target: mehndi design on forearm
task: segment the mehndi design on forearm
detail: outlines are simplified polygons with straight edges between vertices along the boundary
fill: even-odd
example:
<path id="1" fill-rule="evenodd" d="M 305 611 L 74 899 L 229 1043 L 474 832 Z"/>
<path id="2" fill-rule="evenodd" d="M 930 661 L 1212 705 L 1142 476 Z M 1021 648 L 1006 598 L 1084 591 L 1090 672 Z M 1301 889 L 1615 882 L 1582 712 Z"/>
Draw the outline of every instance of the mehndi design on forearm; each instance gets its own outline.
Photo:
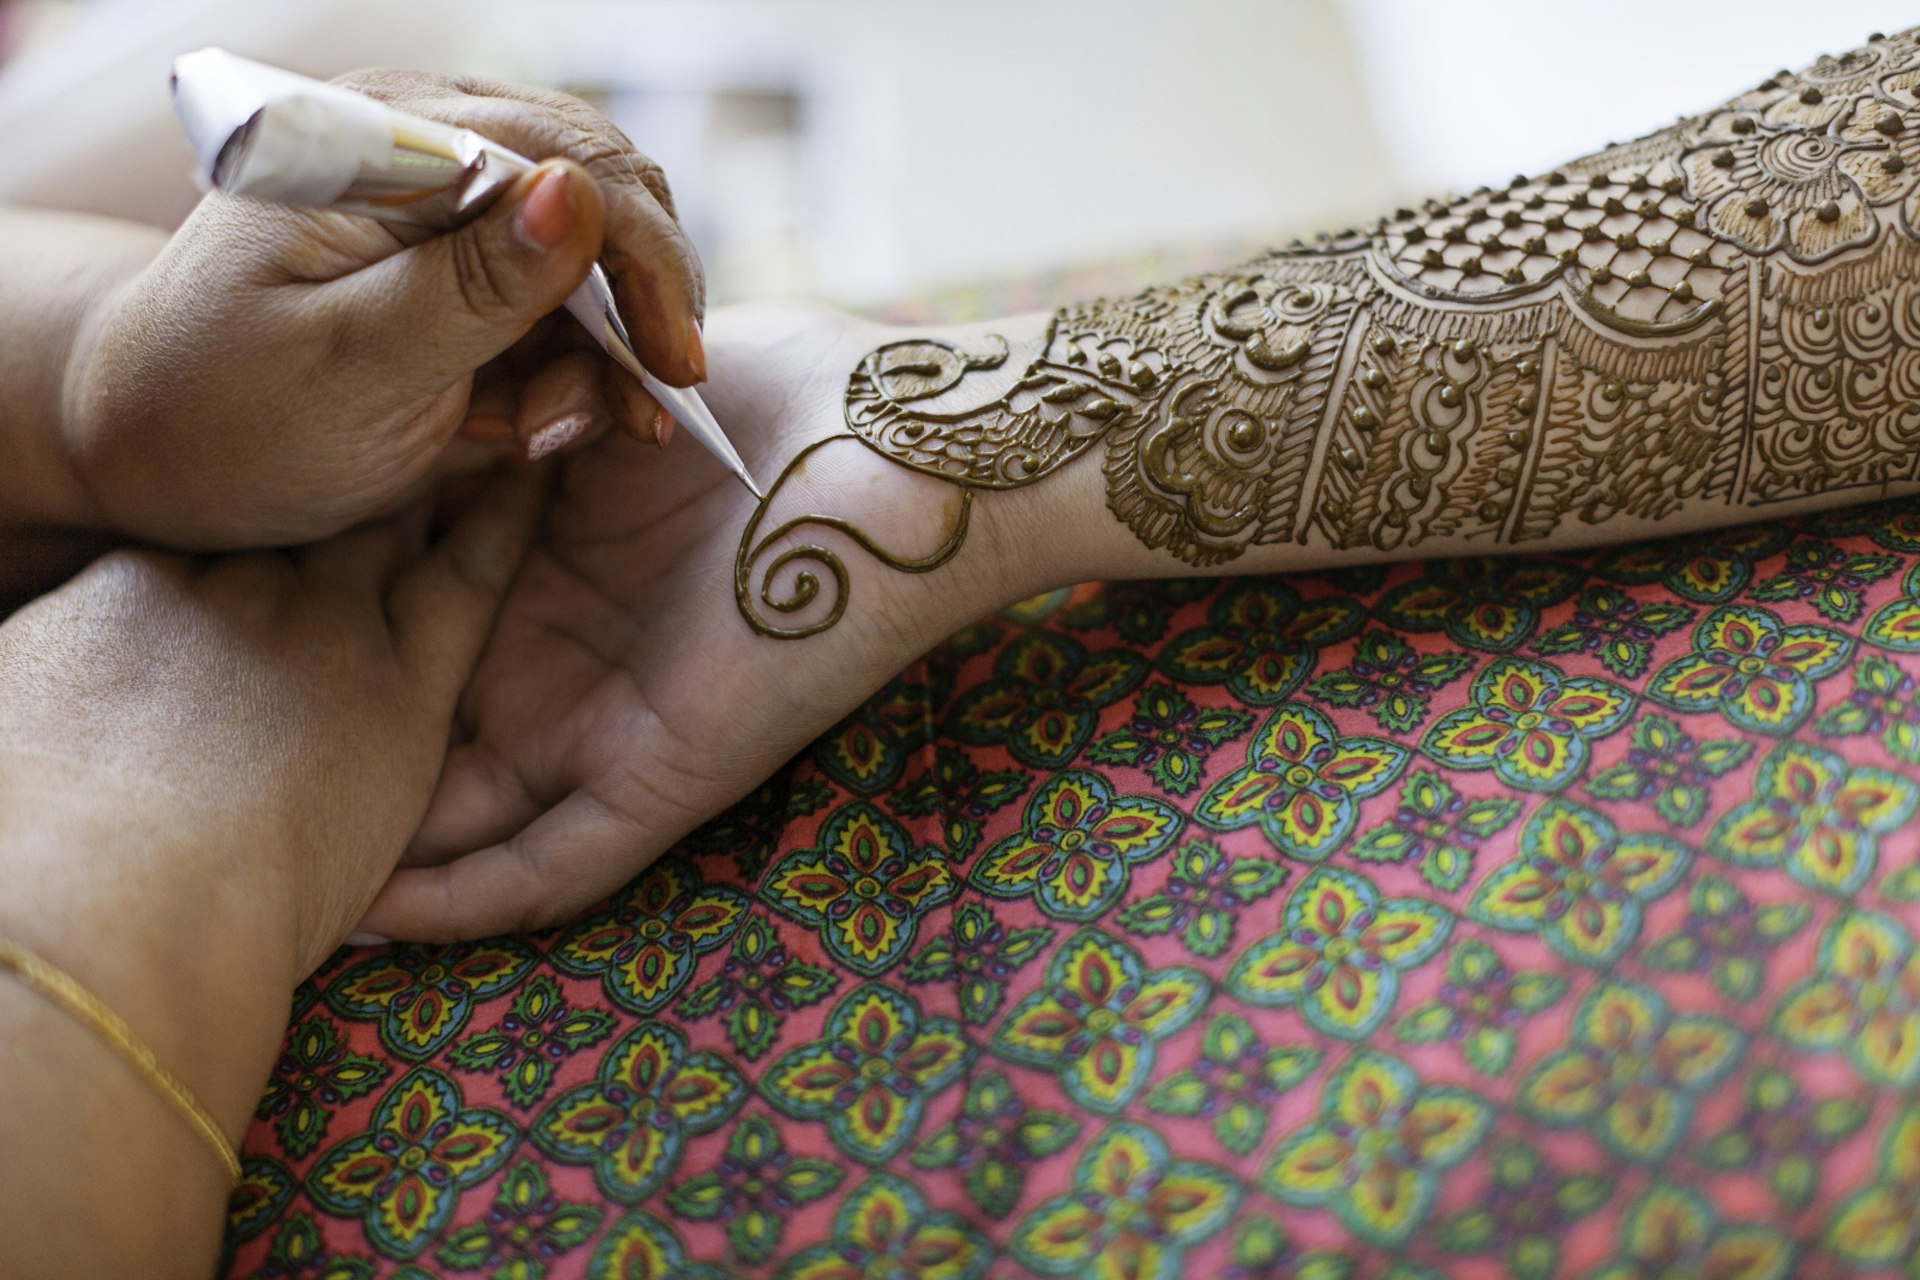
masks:
<path id="1" fill-rule="evenodd" d="M 972 490 L 1031 485 L 1103 439 L 1108 505 L 1142 542 L 1196 566 L 1224 564 L 1253 545 L 1289 542 L 1396 553 L 1442 537 L 1510 547 L 1549 537 L 1571 522 L 1666 518 L 1688 502 L 1757 512 L 1772 504 L 1917 480 L 1920 434 L 1920 29 L 1773 78 L 1721 108 L 1537 177 L 1396 213 L 1370 228 L 1271 254 L 1235 271 L 1059 311 L 1039 357 L 1005 393 L 965 411 L 927 409 L 1004 362 L 1005 349 L 970 353 L 934 340 L 895 342 L 870 353 L 851 375 L 844 408 L 852 433 L 889 459 Z M 740 546 L 741 606 L 760 630 L 745 583 L 772 538 Z M 957 551 L 961 524 L 940 559 Z"/>

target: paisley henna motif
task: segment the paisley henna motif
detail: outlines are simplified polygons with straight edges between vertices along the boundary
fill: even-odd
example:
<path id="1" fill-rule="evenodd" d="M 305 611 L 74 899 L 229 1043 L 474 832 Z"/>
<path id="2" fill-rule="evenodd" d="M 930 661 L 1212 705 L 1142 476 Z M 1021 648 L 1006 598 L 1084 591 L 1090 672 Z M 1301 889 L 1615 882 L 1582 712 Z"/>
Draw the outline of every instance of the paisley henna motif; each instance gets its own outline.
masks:
<path id="1" fill-rule="evenodd" d="M 1370 228 L 1275 252 L 1238 270 L 1059 311 L 1039 356 L 1004 392 L 968 395 L 1007 361 L 1005 345 L 970 353 L 931 339 L 891 343 L 869 354 L 850 377 L 845 411 L 850 430 L 877 453 L 970 490 L 1032 485 L 1102 441 L 1109 507 L 1143 543 L 1198 567 L 1227 563 L 1251 546 L 1287 542 L 1411 555 L 1435 538 L 1515 546 L 1623 516 L 1657 522 L 1689 503 L 1722 503 L 1729 513 L 1920 480 L 1920 30 L 1774 77 L 1718 109 L 1550 172 L 1384 217 Z"/>

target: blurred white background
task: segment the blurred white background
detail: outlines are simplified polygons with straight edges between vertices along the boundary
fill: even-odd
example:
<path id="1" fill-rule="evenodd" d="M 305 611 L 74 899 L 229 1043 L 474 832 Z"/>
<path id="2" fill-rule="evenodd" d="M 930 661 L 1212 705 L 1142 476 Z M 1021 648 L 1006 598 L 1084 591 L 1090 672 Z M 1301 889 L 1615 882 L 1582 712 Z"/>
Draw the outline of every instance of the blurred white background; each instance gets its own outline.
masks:
<path id="1" fill-rule="evenodd" d="M 367 65 L 411 66 L 557 85 L 597 102 L 668 171 L 718 300 L 803 296 L 864 305 L 969 280 L 1005 278 L 1174 245 L 1248 243 L 1337 226 L 1412 196 L 1502 179 L 1642 131 L 1734 92 L 1774 70 L 1920 19 L 1912 6 L 1885 0 L 1691 2 L 1614 0 L 1599 6 L 1480 0 L 832 0 L 0 0 L 0 200 L 94 210 L 172 224 L 195 200 L 165 90 L 173 55 L 210 43 L 324 77 Z"/>

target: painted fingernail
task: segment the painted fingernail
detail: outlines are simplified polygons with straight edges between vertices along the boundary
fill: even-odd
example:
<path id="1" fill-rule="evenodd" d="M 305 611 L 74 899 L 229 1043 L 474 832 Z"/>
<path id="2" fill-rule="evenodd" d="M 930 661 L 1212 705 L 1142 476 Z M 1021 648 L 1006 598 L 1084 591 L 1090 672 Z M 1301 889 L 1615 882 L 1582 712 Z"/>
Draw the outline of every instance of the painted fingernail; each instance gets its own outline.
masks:
<path id="1" fill-rule="evenodd" d="M 579 221 L 579 211 L 574 201 L 569 173 L 564 167 L 556 166 L 546 170 L 536 181 L 523 200 L 516 217 L 516 227 L 523 238 L 538 248 L 551 249 L 561 244 L 572 234 Z"/>
<path id="2" fill-rule="evenodd" d="M 695 323 L 690 325 L 687 355 L 687 360 L 698 381 L 704 382 L 708 376 L 707 365 L 699 325 Z"/>
<path id="3" fill-rule="evenodd" d="M 581 436 L 593 420 L 591 414 L 582 412 L 564 416 L 542 428 L 529 438 L 526 449 L 529 460 L 537 460 L 548 455 Z"/>
<path id="4" fill-rule="evenodd" d="M 673 418 L 663 409 L 656 409 L 653 425 L 655 440 L 658 447 L 664 450 L 672 436 L 675 424 Z"/>
<path id="5" fill-rule="evenodd" d="M 348 934 L 345 940 L 346 945 L 360 947 L 380 946 L 387 943 L 391 940 L 383 936 L 369 932 L 356 932 Z"/>

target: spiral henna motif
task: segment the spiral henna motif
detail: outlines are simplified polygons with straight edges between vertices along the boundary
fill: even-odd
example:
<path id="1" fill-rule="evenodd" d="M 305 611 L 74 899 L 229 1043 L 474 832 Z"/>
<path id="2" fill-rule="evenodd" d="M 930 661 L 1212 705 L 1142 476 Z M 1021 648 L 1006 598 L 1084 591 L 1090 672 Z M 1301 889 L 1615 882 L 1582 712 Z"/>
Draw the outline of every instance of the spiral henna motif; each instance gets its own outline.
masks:
<path id="1" fill-rule="evenodd" d="M 1101 442 L 1109 508 L 1145 544 L 1199 567 L 1229 562 L 1251 546 L 1287 542 L 1411 555 L 1434 538 L 1512 547 L 1620 517 L 1659 521 L 1687 504 L 1718 503 L 1738 513 L 1920 481 L 1920 29 L 1772 78 L 1716 109 L 1547 173 L 1391 214 L 1368 228 L 1277 251 L 1236 270 L 1059 311 L 1037 360 L 1010 381 L 1004 343 L 971 353 L 931 339 L 892 343 L 869 354 L 849 378 L 845 417 L 854 435 L 888 458 L 972 490 L 1031 485 Z M 844 598 L 845 568 L 824 558 Z M 794 590 L 818 591 L 818 577 L 803 574 Z"/>

